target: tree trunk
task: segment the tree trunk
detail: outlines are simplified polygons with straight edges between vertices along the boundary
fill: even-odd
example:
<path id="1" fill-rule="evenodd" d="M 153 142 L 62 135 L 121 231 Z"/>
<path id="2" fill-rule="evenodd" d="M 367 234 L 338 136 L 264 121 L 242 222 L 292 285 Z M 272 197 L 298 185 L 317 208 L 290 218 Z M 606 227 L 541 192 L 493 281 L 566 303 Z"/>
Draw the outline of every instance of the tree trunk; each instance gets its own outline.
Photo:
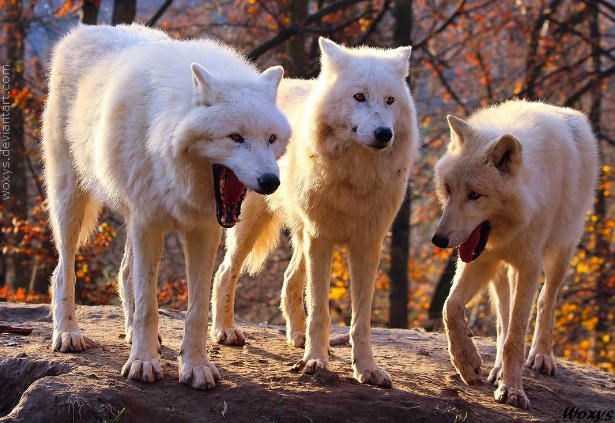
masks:
<path id="1" fill-rule="evenodd" d="M 458 256 L 457 249 L 454 249 L 441 276 L 435 289 L 429 309 L 429 318 L 433 320 L 441 319 L 443 307 L 450 290 L 456 270 L 456 265 Z"/>
<path id="2" fill-rule="evenodd" d="M 133 22 L 136 15 L 136 0 L 114 0 L 114 4 L 112 18 L 112 25 L 125 24 L 129 24 Z"/>
<path id="3" fill-rule="evenodd" d="M 83 0 L 82 6 L 80 14 L 80 22 L 84 24 L 92 25 L 96 25 L 97 21 L 100 3 L 100 0 Z"/>
<path id="4" fill-rule="evenodd" d="M 597 237 L 594 254 L 598 258 L 604 259 L 601 273 L 597 276 L 595 301 L 597 310 L 597 323 L 595 328 L 594 361 L 602 361 L 599 354 L 607 351 L 607 344 L 611 342 L 613 318 L 609 318 L 611 300 L 615 295 L 615 290 L 608 285 L 613 269 L 612 258 L 610 261 L 610 241 L 607 237 L 608 231 L 606 223 L 607 214 L 605 178 L 601 172 L 594 211 L 596 218 L 594 235 Z M 590 36 L 593 42 L 592 47 L 592 68 L 596 74 L 600 73 L 602 65 L 600 47 L 601 37 L 597 4 L 592 4 L 590 12 L 589 22 Z M 589 117 L 595 132 L 598 136 L 599 142 L 599 156 L 603 158 L 602 151 L 601 125 L 602 99 L 603 93 L 601 84 L 595 84 L 591 91 L 591 107 Z"/>
<path id="5" fill-rule="evenodd" d="M 408 189 L 405 198 L 393 224 L 392 228 L 391 247 L 391 265 L 389 273 L 390 279 L 390 290 L 389 294 L 390 310 L 390 327 L 397 328 L 408 328 L 408 312 L 407 308 L 408 300 L 409 281 L 408 274 L 409 250 L 410 233 L 409 232 L 410 208 L 410 190 Z"/>
<path id="6" fill-rule="evenodd" d="M 530 100 L 536 100 L 536 82 L 544 66 L 545 58 L 539 58 L 539 54 L 540 40 L 542 36 L 542 29 L 550 16 L 554 14 L 562 0 L 551 0 L 549 4 L 546 8 L 542 8 L 539 15 L 534 23 L 533 29 L 531 33 L 526 60 L 524 91 L 524 96 Z"/>
<path id="7" fill-rule="evenodd" d="M 306 77 L 307 67 L 307 55 L 305 49 L 305 31 L 300 31 L 292 37 L 286 47 L 288 62 L 285 67 L 286 77 L 301 78 Z M 308 0 L 295 0 L 290 3 L 289 10 L 291 25 L 302 25 L 308 13 Z"/>
<path id="8" fill-rule="evenodd" d="M 7 209 L 9 216 L 13 216 L 20 220 L 25 220 L 28 216 L 28 173 L 27 175 L 24 123 L 23 111 L 18 107 L 12 107 L 10 111 L 9 148 L 2 148 L 3 152 L 2 160 L 3 170 L 10 169 L 10 187 L 8 187 L 8 199 L 3 198 L 3 202 Z M 9 90 L 21 91 L 24 87 L 24 54 L 25 28 L 22 14 L 23 10 L 22 0 L 13 0 L 3 4 L 2 8 L 6 17 L 3 21 L 3 38 L 6 42 L 4 47 L 7 66 L 2 68 L 2 77 L 10 77 Z M 5 267 L 11 267 L 13 271 L 8 283 L 10 288 L 14 290 L 20 287 L 27 287 L 29 281 L 28 266 L 29 258 L 23 254 L 12 254 Z M 10 241 L 17 245 L 19 240 Z M 16 236 L 21 237 L 21 233 Z"/>
<path id="9" fill-rule="evenodd" d="M 389 304 L 390 302 L 390 327 L 397 327 L 404 328 L 408 327 L 408 312 L 407 308 L 409 287 L 408 266 L 409 259 L 410 235 L 411 189 L 408 189 L 400 209 L 392 226 L 391 255 Z M 396 46 L 411 45 L 411 35 L 413 20 L 412 0 L 397 0 L 393 10 L 395 21 L 393 42 Z"/>

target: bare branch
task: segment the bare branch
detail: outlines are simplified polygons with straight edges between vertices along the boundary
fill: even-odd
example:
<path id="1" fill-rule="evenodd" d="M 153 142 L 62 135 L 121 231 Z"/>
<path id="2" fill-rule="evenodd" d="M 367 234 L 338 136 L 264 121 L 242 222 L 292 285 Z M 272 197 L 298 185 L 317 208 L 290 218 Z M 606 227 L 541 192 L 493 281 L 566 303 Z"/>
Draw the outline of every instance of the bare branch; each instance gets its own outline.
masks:
<path id="1" fill-rule="evenodd" d="M 158 10 L 155 13 L 145 24 L 145 26 L 149 27 L 153 27 L 171 5 L 173 2 L 173 0 L 165 0 Z"/>
<path id="2" fill-rule="evenodd" d="M 606 70 L 602 71 L 594 77 L 589 79 L 585 84 L 574 93 L 565 101 L 565 105 L 569 107 L 576 103 L 582 96 L 597 85 L 602 80 L 611 76 L 615 74 L 615 66 L 613 66 Z"/>
<path id="3" fill-rule="evenodd" d="M 361 2 L 361 0 L 342 0 L 319 9 L 317 12 L 307 16 L 302 26 L 293 25 L 289 27 L 281 29 L 276 35 L 251 51 L 247 56 L 249 60 L 255 60 L 269 50 L 279 45 L 294 35 L 298 33 L 311 24 L 319 21 L 325 16 L 354 4 Z"/>
<path id="4" fill-rule="evenodd" d="M 463 14 L 463 9 L 466 3 L 466 0 L 460 0 L 457 4 L 453 13 L 437 28 L 431 32 L 424 38 L 413 46 L 414 49 L 419 49 L 425 46 L 434 37 L 442 32 L 450 25 L 460 16 Z"/>
<path id="5" fill-rule="evenodd" d="M 357 45 L 365 44 L 369 38 L 373 33 L 386 14 L 389 10 L 392 2 L 392 0 L 385 0 L 379 13 L 374 19 L 366 31 L 358 42 Z"/>
<path id="6" fill-rule="evenodd" d="M 429 51 L 428 49 L 424 49 L 429 58 L 429 60 L 433 67 L 437 75 L 440 82 L 445 89 L 453 99 L 463 110 L 466 115 L 468 115 L 469 111 L 466 106 L 460 98 L 446 79 L 442 71 L 440 70 L 439 65 L 436 61 L 434 57 Z"/>

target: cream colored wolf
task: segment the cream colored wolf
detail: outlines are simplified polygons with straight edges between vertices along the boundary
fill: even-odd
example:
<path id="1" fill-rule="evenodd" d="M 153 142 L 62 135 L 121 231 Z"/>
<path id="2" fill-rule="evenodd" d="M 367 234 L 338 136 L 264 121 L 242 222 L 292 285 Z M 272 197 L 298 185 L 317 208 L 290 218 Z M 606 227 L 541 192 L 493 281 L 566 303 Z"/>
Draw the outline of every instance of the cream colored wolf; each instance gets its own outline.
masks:
<path id="1" fill-rule="evenodd" d="M 436 165 L 436 180 L 438 197 L 443 206 L 443 213 L 432 242 L 442 248 L 459 246 L 460 259 L 451 291 L 444 307 L 444 320 L 448 336 L 451 361 L 467 384 L 478 382 L 481 360 L 470 337 L 471 332 L 464 318 L 464 306 L 490 282 L 494 305 L 497 309 L 497 353 L 494 367 L 487 380 L 498 385 L 495 400 L 527 409 L 530 403 L 523 389 L 522 378 L 526 331 L 539 276 L 544 271 L 545 283 L 538 300 L 537 319 L 533 342 L 526 365 L 544 374 L 553 375 L 556 366 L 552 350 L 552 332 L 557 291 L 564 278 L 572 255 L 583 231 L 585 213 L 590 208 L 597 181 L 598 165 L 597 145 L 586 116 L 577 111 L 536 102 L 512 101 L 477 112 L 466 121 L 450 116 L 451 140 L 447 152 Z"/>
<path id="2" fill-rule="evenodd" d="M 372 295 L 383 240 L 406 192 L 410 169 L 417 154 L 418 134 L 415 109 L 405 79 L 408 73 L 410 47 L 387 50 L 368 48 L 348 49 L 321 37 L 320 42 L 322 71 L 314 81 L 283 80 L 280 89 L 281 107 L 291 121 L 294 134 L 286 153 L 280 161 L 282 187 L 274 194 L 265 198 L 249 194 L 246 200 L 243 221 L 227 234 L 227 252 L 223 263 L 216 273 L 213 297 L 213 317 L 212 338 L 224 344 L 242 344 L 245 340 L 239 329 L 234 328 L 233 313 L 236 281 L 244 269 L 254 274 L 278 240 L 280 227 L 286 226 L 292 233 L 293 256 L 285 274 L 281 307 L 286 320 L 288 343 L 298 347 L 305 343 L 305 355 L 296 367 L 308 372 L 327 367 L 330 323 L 328 297 L 333 245 L 340 243 L 349 245 L 352 301 L 352 321 L 350 332 L 354 377 L 363 383 L 390 387 L 391 379 L 387 372 L 376 365 L 371 351 L 370 330 Z M 302 293 L 307 280 L 307 336 Z"/>
<path id="3" fill-rule="evenodd" d="M 179 380 L 196 388 L 205 389 L 213 387 L 219 375 L 215 366 L 208 361 L 205 345 L 211 276 L 222 227 L 230 227 L 237 222 L 246 186 L 262 193 L 272 193 L 279 185 L 277 160 L 290 136 L 290 125 L 276 106 L 277 87 L 283 75 L 282 67 L 274 67 L 261 74 L 230 48 L 209 40 L 173 41 L 162 32 L 134 25 L 117 27 L 97 26 L 80 26 L 64 38 L 55 49 L 52 62 L 47 106 L 43 118 L 43 140 L 45 169 L 51 225 L 59 254 L 59 262 L 53 276 L 53 349 L 63 352 L 82 352 L 86 346 L 78 325 L 74 304 L 75 277 L 74 259 L 79 243 L 85 240 L 95 225 L 101 204 L 107 205 L 123 215 L 127 223 L 127 244 L 120 271 L 120 289 L 125 311 L 127 340 L 132 343 L 130 356 L 121 373 L 131 379 L 151 382 L 162 377 L 157 340 L 158 320 L 156 285 L 164 233 L 177 229 L 183 236 L 186 257 L 189 301 L 179 359 Z"/>

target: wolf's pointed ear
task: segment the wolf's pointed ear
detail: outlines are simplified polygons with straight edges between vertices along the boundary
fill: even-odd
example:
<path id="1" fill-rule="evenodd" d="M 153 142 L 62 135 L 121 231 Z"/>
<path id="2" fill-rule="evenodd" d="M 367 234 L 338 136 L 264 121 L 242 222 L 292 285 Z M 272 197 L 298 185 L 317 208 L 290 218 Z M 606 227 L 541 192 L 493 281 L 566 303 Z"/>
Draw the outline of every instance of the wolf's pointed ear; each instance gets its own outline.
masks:
<path id="1" fill-rule="evenodd" d="M 447 120 L 450 130 L 451 142 L 449 145 L 455 148 L 461 147 L 464 143 L 464 139 L 470 136 L 471 132 L 471 128 L 469 124 L 464 120 L 460 118 L 456 117 L 452 115 L 447 115 Z"/>
<path id="2" fill-rule="evenodd" d="M 191 67 L 193 79 L 193 85 L 196 90 L 198 95 L 198 101 L 203 103 L 207 103 L 207 99 L 210 95 L 214 85 L 215 81 L 214 77 L 203 67 L 196 63 L 192 63 Z"/>
<path id="3" fill-rule="evenodd" d="M 392 50 L 393 57 L 395 61 L 395 67 L 398 74 L 404 79 L 408 76 L 410 67 L 410 61 L 412 46 L 403 46 Z"/>
<path id="4" fill-rule="evenodd" d="M 270 67 L 261 73 L 260 79 L 268 84 L 276 91 L 282 79 L 284 74 L 284 70 L 282 66 L 277 65 Z"/>
<path id="5" fill-rule="evenodd" d="M 336 69 L 342 66 L 346 63 L 347 55 L 348 54 L 344 51 L 344 47 L 324 37 L 319 37 L 319 44 L 321 52 L 321 64 L 322 68 Z"/>
<path id="6" fill-rule="evenodd" d="M 490 162 L 503 173 L 513 174 L 517 171 L 521 164 L 522 158 L 522 146 L 518 140 L 511 135 L 503 135 L 493 142 L 489 149 L 487 157 Z"/>

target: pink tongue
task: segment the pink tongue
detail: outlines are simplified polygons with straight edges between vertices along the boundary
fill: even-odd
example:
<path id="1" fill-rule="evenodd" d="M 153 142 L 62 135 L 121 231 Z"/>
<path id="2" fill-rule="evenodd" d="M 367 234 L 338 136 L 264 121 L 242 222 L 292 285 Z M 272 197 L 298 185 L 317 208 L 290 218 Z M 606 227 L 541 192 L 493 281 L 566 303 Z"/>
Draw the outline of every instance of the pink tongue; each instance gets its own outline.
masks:
<path id="1" fill-rule="evenodd" d="M 225 183 L 223 193 L 223 201 L 225 205 L 229 206 L 233 206 L 240 202 L 244 189 L 244 185 L 240 182 L 236 175 L 230 170 L 225 170 Z"/>
<path id="2" fill-rule="evenodd" d="M 469 237 L 465 242 L 460 245 L 459 250 L 459 256 L 463 262 L 468 263 L 472 261 L 474 257 L 474 253 L 478 244 L 480 240 L 481 225 L 478 225 L 473 231 Z"/>

